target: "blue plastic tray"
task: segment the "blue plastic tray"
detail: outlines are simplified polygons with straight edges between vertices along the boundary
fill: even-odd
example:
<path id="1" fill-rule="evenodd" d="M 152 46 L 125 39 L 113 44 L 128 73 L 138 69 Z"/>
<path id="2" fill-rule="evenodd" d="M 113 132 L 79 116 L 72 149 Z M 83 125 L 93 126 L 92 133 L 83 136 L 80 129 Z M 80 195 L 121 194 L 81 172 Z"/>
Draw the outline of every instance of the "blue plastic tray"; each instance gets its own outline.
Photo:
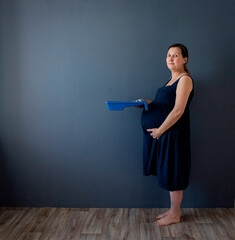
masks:
<path id="1" fill-rule="evenodd" d="M 124 109 L 125 107 L 129 107 L 136 106 L 144 105 L 145 110 L 148 111 L 148 104 L 144 101 L 131 101 L 127 102 L 117 101 L 106 101 L 105 103 L 107 104 L 108 110 L 115 111 L 120 111 Z"/>

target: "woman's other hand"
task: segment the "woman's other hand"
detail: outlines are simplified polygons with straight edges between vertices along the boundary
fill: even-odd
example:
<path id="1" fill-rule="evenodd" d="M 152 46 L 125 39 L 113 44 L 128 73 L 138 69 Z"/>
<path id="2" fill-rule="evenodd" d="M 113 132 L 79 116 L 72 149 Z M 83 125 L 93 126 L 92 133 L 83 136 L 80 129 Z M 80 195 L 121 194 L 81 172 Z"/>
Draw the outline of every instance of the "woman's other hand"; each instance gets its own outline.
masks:
<path id="1" fill-rule="evenodd" d="M 152 101 L 144 99 L 140 99 L 140 100 L 145 102 L 149 105 Z M 143 105 L 137 105 L 139 106 L 134 106 L 138 108 L 143 108 L 145 106 Z M 137 102 L 139 101 L 137 100 L 136 100 Z"/>
<path id="2" fill-rule="evenodd" d="M 162 133 L 160 128 L 151 128 L 153 129 L 147 129 L 147 131 L 151 133 L 149 134 L 154 138 L 160 139 L 159 138 L 161 137 Z"/>
<path id="3" fill-rule="evenodd" d="M 148 104 L 150 104 L 152 101 L 144 99 L 144 101 Z"/>

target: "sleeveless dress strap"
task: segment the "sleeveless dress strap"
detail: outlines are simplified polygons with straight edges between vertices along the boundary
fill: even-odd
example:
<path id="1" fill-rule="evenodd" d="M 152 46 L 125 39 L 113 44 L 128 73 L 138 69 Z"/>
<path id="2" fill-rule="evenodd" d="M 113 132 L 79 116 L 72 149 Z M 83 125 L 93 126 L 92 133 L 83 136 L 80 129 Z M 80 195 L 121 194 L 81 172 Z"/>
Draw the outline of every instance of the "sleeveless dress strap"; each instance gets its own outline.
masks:
<path id="1" fill-rule="evenodd" d="M 190 74 L 186 73 L 182 75 L 181 75 L 179 79 L 184 76 L 186 75 L 190 76 L 188 75 Z"/>
<path id="2" fill-rule="evenodd" d="M 191 76 L 187 73 L 183 74 L 173 83 L 173 84 L 178 81 L 180 80 L 180 78 L 186 75 Z M 166 84 L 173 78 L 170 77 L 168 81 L 164 84 L 164 86 L 168 85 Z"/>

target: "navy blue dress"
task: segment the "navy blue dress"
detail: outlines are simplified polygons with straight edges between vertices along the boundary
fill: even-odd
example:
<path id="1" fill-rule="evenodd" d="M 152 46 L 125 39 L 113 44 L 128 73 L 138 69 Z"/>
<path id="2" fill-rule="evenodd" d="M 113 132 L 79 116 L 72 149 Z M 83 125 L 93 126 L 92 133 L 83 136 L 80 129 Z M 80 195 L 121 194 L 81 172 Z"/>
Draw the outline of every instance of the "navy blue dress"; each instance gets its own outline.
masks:
<path id="1" fill-rule="evenodd" d="M 157 128 L 161 125 L 172 110 L 174 108 L 176 96 L 176 89 L 180 78 L 169 86 L 165 86 L 167 83 L 162 87 L 157 90 L 155 99 L 149 105 L 149 111 L 142 110 L 141 122 L 144 134 L 143 145 L 143 172 L 145 176 L 154 175 L 158 177 L 159 186 L 169 191 L 183 190 L 188 186 L 190 174 L 191 162 L 190 137 L 190 115 L 189 108 L 194 92 L 194 87 L 191 92 L 184 112 L 180 119 L 171 127 L 165 132 L 162 135 L 159 139 L 154 139 L 146 129 Z"/>

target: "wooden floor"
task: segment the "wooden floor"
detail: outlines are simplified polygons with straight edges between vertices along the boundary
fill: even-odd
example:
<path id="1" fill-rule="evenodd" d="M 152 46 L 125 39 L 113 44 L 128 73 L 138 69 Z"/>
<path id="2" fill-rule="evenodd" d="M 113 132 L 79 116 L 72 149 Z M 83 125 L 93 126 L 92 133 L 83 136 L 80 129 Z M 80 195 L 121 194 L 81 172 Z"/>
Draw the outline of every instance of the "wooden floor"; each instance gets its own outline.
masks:
<path id="1" fill-rule="evenodd" d="M 213 209 L 186 208 L 182 209 L 182 214 L 183 222 L 167 226 L 159 226 L 154 223 L 156 215 L 167 210 L 163 208 L 148 208 L 144 209 L 132 208 L 92 208 L 88 209 L 80 208 L 0 208 L 0 240 L 71 240 L 73 239 L 86 240 L 152 240 L 156 239 L 163 240 L 182 240 L 189 239 L 204 240 L 208 239 L 213 240 L 235 240 L 235 212 L 234 208 L 211 208 Z"/>

